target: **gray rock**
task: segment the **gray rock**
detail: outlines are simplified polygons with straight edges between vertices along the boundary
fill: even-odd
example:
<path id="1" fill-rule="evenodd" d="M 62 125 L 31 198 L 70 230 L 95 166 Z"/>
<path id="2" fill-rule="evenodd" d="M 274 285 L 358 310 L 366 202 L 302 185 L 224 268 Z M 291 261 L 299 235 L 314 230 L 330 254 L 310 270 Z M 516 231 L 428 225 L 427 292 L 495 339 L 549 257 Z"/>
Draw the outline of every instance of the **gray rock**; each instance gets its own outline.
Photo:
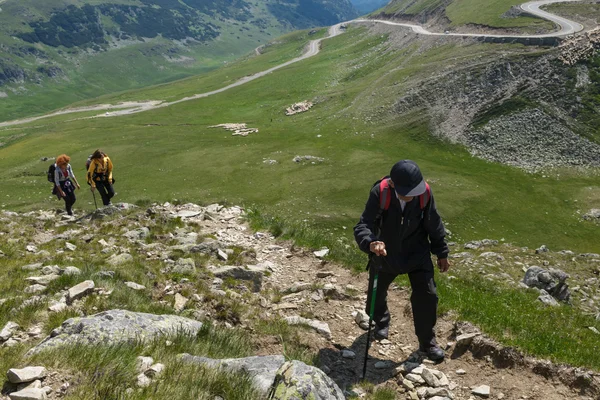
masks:
<path id="1" fill-rule="evenodd" d="M 345 358 L 349 359 L 353 359 L 356 357 L 356 353 L 350 350 L 346 349 L 342 351 L 342 357 Z"/>
<path id="2" fill-rule="evenodd" d="M 81 270 L 78 268 L 73 266 L 69 266 L 65 268 L 63 272 L 63 275 L 72 276 L 76 276 L 81 274 Z"/>
<path id="3" fill-rule="evenodd" d="M 38 284 L 33 284 L 35 285 L 28 286 L 28 287 L 24 289 L 24 292 L 29 294 L 32 293 L 38 293 L 42 292 L 46 290 L 46 286 Z"/>
<path id="4" fill-rule="evenodd" d="M 284 365 L 285 359 L 283 355 L 265 356 L 261 356 L 233 359 L 227 359 L 217 360 L 204 357 L 192 356 L 188 354 L 184 354 L 180 356 L 183 362 L 204 365 L 210 368 L 219 368 L 231 372 L 237 372 L 241 371 L 246 373 L 251 377 L 255 387 L 266 397 L 274 383 L 279 368 Z"/>
<path id="5" fill-rule="evenodd" d="M 122 235 L 132 241 L 139 240 L 143 240 L 149 236 L 150 232 L 149 228 L 145 227 L 144 227 L 136 229 L 126 232 L 126 233 Z"/>
<path id="6" fill-rule="evenodd" d="M 548 306 L 559 306 L 559 304 L 556 299 L 555 299 L 547 292 L 543 289 L 541 289 L 539 298 L 537 299 Z"/>
<path id="7" fill-rule="evenodd" d="M 298 316 L 291 316 L 285 318 L 286 322 L 291 325 L 305 324 L 312 328 L 317 332 L 329 340 L 333 337 L 332 336 L 329 326 L 326 322 L 316 320 L 312 320 L 308 319 Z"/>
<path id="8" fill-rule="evenodd" d="M 137 383 L 138 387 L 144 388 L 150 386 L 152 382 L 150 378 L 143 373 L 142 373 L 137 376 Z"/>
<path id="9" fill-rule="evenodd" d="M 200 253 L 209 255 L 213 254 L 217 254 L 216 253 L 221 245 L 219 242 L 213 239 L 208 239 L 203 242 L 197 245 L 192 247 L 189 251 L 193 253 Z"/>
<path id="10" fill-rule="evenodd" d="M 113 266 L 121 265 L 129 262 L 133 261 L 133 257 L 129 254 L 127 253 L 123 253 L 118 255 L 115 254 L 110 257 L 106 260 L 107 263 Z"/>
<path id="11" fill-rule="evenodd" d="M 282 293 L 288 294 L 289 293 L 298 293 L 303 291 L 310 290 L 312 287 L 312 283 L 306 282 L 295 282 L 293 285 L 285 289 L 284 289 Z"/>
<path id="12" fill-rule="evenodd" d="M 7 373 L 7 377 L 10 382 L 15 384 L 20 383 L 25 383 L 35 381 L 35 380 L 44 378 L 47 374 L 46 368 L 41 366 L 34 367 L 28 367 L 20 369 L 9 369 Z"/>
<path id="13" fill-rule="evenodd" d="M 458 347 L 467 346 L 471 344 L 472 340 L 476 337 L 480 335 L 480 333 L 468 333 L 470 334 L 465 334 L 459 335 L 456 339 L 456 346 Z"/>
<path id="14" fill-rule="evenodd" d="M 145 288 L 145 286 L 134 282 L 128 282 L 130 281 L 126 282 L 125 281 L 125 285 L 130 288 L 134 290 L 144 290 Z"/>
<path id="15" fill-rule="evenodd" d="M 93 220 L 100 220 L 105 218 L 106 217 L 116 214 L 120 212 L 118 208 L 114 205 L 110 206 L 107 206 L 100 208 L 96 210 L 92 213 L 91 218 Z"/>
<path id="16" fill-rule="evenodd" d="M 450 390 L 446 388 L 440 388 L 442 387 L 435 388 L 431 388 L 431 387 L 426 389 L 425 396 L 428 399 L 437 397 L 454 399 L 454 396 Z"/>
<path id="17" fill-rule="evenodd" d="M 424 384 L 425 382 L 425 380 L 419 375 L 411 373 L 409 373 L 404 377 L 408 380 L 414 383 L 420 384 Z"/>
<path id="18" fill-rule="evenodd" d="M 96 273 L 94 275 L 100 278 L 104 278 L 113 279 L 115 275 L 115 271 L 111 271 L 110 270 L 106 271 L 99 271 Z"/>
<path id="19" fill-rule="evenodd" d="M 176 334 L 180 331 L 194 335 L 202 328 L 202 323 L 197 321 L 172 315 L 158 315 L 143 313 L 138 313 L 125 310 L 111 310 L 90 316 L 69 319 L 62 324 L 60 328 L 55 329 L 43 342 L 31 350 L 28 354 L 34 354 L 45 349 L 54 348 L 64 345 L 72 345 L 85 344 L 90 345 L 109 344 L 109 345 L 127 342 L 146 341 L 160 336 Z"/>
<path id="20" fill-rule="evenodd" d="M 430 386 L 436 388 L 440 386 L 441 386 L 439 381 L 437 377 L 428 369 L 423 369 L 421 376 L 424 379 L 428 386 Z"/>
<path id="21" fill-rule="evenodd" d="M 472 392 L 471 393 L 478 396 L 482 397 L 487 398 L 490 396 L 490 387 L 487 385 L 480 385 L 480 386 L 473 388 Z"/>
<path id="22" fill-rule="evenodd" d="M 17 384 L 17 391 L 20 391 L 26 389 L 41 389 L 42 387 L 41 379 L 40 381 L 39 379 L 32 382 Z"/>
<path id="23" fill-rule="evenodd" d="M 341 400 L 345 399 L 344 394 L 334 381 L 319 369 L 305 364 L 296 360 L 286 362 L 277 372 L 276 376 L 271 392 L 271 399 L 276 400 L 311 399 L 318 400 Z"/>
<path id="24" fill-rule="evenodd" d="M 57 265 L 51 265 L 47 266 L 44 266 L 41 270 L 42 274 L 47 275 L 60 275 L 62 271 L 61 272 L 61 268 Z"/>
<path id="25" fill-rule="evenodd" d="M 68 290 L 67 299 L 67 303 L 70 304 L 75 300 L 79 299 L 93 292 L 95 285 L 92 280 L 87 280 L 76 285 Z"/>
<path id="26" fill-rule="evenodd" d="M 35 284 L 47 286 L 49 283 L 61 277 L 58 275 L 50 274 L 52 275 L 46 275 L 39 277 L 29 277 L 25 279 L 28 283 Z"/>
<path id="27" fill-rule="evenodd" d="M 6 341 L 12 337 L 17 331 L 19 329 L 19 325 L 17 323 L 9 321 L 3 328 L 0 332 L 0 341 Z"/>
<path id="28" fill-rule="evenodd" d="M 24 271 L 35 271 L 41 268 L 45 264 L 39 263 L 33 263 L 35 264 L 30 264 L 24 265 L 20 268 Z"/>
<path id="29" fill-rule="evenodd" d="M 537 249 L 535 251 L 536 254 L 540 254 L 549 252 L 549 250 L 546 245 L 542 245 Z"/>
<path id="30" fill-rule="evenodd" d="M 173 265 L 172 272 L 175 273 L 183 274 L 187 275 L 195 273 L 196 271 L 195 261 L 193 259 L 189 258 L 181 258 L 176 261 L 174 267 Z"/>
<path id="31" fill-rule="evenodd" d="M 571 294 L 569 290 L 566 281 L 568 279 L 569 275 L 560 270 L 551 268 L 546 270 L 537 266 L 532 266 L 527 270 L 523 281 L 527 286 L 544 290 L 547 292 L 553 297 L 560 301 L 569 302 Z"/>
<path id="32" fill-rule="evenodd" d="M 47 398 L 46 391 L 41 388 L 28 388 L 23 390 L 15 392 L 9 394 L 9 398 L 12 400 L 46 400 Z"/>
<path id="33" fill-rule="evenodd" d="M 71 243 L 67 242 L 65 244 L 65 249 L 68 251 L 75 251 L 77 248 L 77 246 Z"/>
<path id="34" fill-rule="evenodd" d="M 228 259 L 228 256 L 226 252 L 220 249 L 218 249 L 217 252 L 217 256 L 220 260 L 225 261 L 229 260 Z"/>
<path id="35" fill-rule="evenodd" d="M 215 267 L 208 269 L 217 277 L 222 278 L 229 277 L 240 280 L 245 280 L 252 281 L 254 285 L 252 290 L 255 292 L 259 292 L 261 288 L 262 284 L 262 280 L 264 275 L 264 269 L 256 266 L 248 266 L 245 268 L 238 266 L 225 266 L 221 267 Z"/>

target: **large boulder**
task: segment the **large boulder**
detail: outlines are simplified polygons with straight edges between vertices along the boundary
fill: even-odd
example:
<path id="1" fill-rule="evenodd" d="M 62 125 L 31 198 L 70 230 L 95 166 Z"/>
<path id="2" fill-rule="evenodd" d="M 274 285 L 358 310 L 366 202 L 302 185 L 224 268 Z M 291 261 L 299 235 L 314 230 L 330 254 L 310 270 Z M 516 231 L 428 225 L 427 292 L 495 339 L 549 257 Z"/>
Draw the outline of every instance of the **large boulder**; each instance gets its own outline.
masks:
<path id="1" fill-rule="evenodd" d="M 281 366 L 277 372 L 274 384 L 273 384 L 269 399 L 276 400 L 312 399 L 317 400 L 330 400 L 345 399 L 343 393 L 336 383 L 323 372 L 319 369 L 305 364 L 296 360 L 292 360 L 287 362 Z"/>
<path id="2" fill-rule="evenodd" d="M 544 290 L 554 298 L 560 301 L 569 302 L 571 294 L 568 288 L 566 281 L 570 276 L 563 271 L 551 268 L 547 270 L 537 266 L 531 266 L 526 272 L 523 282 L 528 286 Z"/>
<path id="3" fill-rule="evenodd" d="M 85 317 L 72 318 L 63 322 L 62 326 L 52 331 L 49 337 L 28 353 L 33 354 L 43 350 L 65 345 L 89 345 L 106 344 L 111 345 L 126 342 L 132 342 L 149 340 L 162 335 L 176 334 L 180 332 L 195 334 L 201 329 L 202 323 L 194 320 L 172 315 L 158 315 L 133 312 L 125 310 L 112 310 Z"/>

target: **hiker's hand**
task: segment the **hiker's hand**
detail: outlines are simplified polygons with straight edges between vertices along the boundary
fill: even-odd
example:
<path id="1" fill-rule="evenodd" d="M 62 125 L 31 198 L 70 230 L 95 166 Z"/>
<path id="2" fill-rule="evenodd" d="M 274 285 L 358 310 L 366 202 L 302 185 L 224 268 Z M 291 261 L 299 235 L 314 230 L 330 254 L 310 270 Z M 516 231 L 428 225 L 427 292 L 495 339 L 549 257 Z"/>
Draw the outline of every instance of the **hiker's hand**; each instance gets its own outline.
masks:
<path id="1" fill-rule="evenodd" d="M 448 271 L 450 267 L 450 264 L 447 258 L 442 258 L 437 260 L 437 264 L 441 272 L 444 273 Z"/>
<path id="2" fill-rule="evenodd" d="M 95 188 L 95 187 L 92 186 L 90 190 L 92 191 L 90 192 L 94 192 Z"/>
<path id="3" fill-rule="evenodd" d="M 63 191 L 59 191 L 61 192 L 59 193 L 61 197 L 66 197 L 65 193 Z"/>
<path id="4" fill-rule="evenodd" d="M 385 248 L 385 243 L 380 241 L 375 241 L 370 243 L 370 251 L 376 255 L 379 256 L 386 256 L 387 252 Z"/>
<path id="5" fill-rule="evenodd" d="M 76 187 L 78 189 L 80 189 L 80 186 L 77 182 Z"/>

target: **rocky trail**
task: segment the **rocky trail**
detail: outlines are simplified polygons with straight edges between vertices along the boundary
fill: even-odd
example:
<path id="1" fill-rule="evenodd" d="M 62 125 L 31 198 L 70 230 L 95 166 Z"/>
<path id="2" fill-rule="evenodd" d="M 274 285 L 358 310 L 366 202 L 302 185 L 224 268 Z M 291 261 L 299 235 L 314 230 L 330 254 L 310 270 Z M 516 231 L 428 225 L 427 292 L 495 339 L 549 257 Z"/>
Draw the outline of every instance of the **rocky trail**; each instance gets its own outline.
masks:
<path id="1" fill-rule="evenodd" d="M 251 335 L 257 357 L 232 360 L 211 360 L 196 354 L 181 355 L 183 361 L 243 370 L 252 375 L 264 398 L 281 399 L 311 398 L 320 399 L 369 398 L 371 389 L 360 384 L 366 340 L 364 307 L 367 285 L 367 273 L 356 274 L 326 259 L 327 250 L 313 251 L 280 241 L 265 232 L 253 232 L 245 221 L 243 209 L 235 207 L 163 204 L 142 208 L 124 204 L 99 210 L 87 217 L 75 219 L 50 211 L 0 214 L 0 245 L 11 244 L 14 253 L 0 253 L 0 258 L 12 260 L 13 271 L 4 271 L 3 280 L 25 273 L 27 282 L 15 283 L 18 292 L 1 294 L 0 305 L 11 304 L 11 319 L 24 307 L 36 305 L 41 309 L 29 327 L 10 322 L 0 329 L 0 342 L 3 348 L 26 344 L 30 355 L 60 346 L 118 343 L 136 338 L 150 339 L 180 329 L 195 333 L 207 320 L 225 329 L 241 329 Z M 487 338 L 469 323 L 458 321 L 450 314 L 440 316 L 437 327 L 438 341 L 447 351 L 446 361 L 432 365 L 419 354 L 413 332 L 408 289 L 393 285 L 388 297 L 392 318 L 389 340 L 374 342 L 369 353 L 366 381 L 393 391 L 397 399 L 544 399 L 596 399 L 600 394 L 600 373 L 532 359 Z M 26 359 L 9 372 L 9 381 L 26 383 L 5 384 L 0 399 L 57 399 L 68 395 L 78 384 L 65 369 L 21 370 Z M 284 321 L 290 325 L 300 325 L 299 341 L 308 353 L 317 355 L 315 367 L 285 360 L 286 346 L 277 335 L 260 334 L 260 321 Z M 146 294 L 148 301 L 172 310 L 165 316 L 109 308 L 118 292 Z M 454 258 L 454 268 L 473 268 L 492 256 L 482 246 L 470 244 Z M 138 388 L 151 386 L 166 366 L 146 360 L 137 381 Z M 46 337 L 41 333 L 49 315 L 70 310 L 82 317 L 68 320 Z M 52 282 L 70 276 L 73 287 L 57 288 Z M 136 281 L 120 281 L 125 274 L 141 277 Z M 33 396 L 19 395 L 27 384 Z M 91 258 L 97 260 L 93 267 L 83 265 Z M 312 393 L 312 397 L 295 397 L 299 393 Z M 110 234 L 93 234 L 106 228 Z M 245 310 L 236 314 L 232 311 L 241 307 Z M 54 265 L 57 256 L 61 263 Z"/>

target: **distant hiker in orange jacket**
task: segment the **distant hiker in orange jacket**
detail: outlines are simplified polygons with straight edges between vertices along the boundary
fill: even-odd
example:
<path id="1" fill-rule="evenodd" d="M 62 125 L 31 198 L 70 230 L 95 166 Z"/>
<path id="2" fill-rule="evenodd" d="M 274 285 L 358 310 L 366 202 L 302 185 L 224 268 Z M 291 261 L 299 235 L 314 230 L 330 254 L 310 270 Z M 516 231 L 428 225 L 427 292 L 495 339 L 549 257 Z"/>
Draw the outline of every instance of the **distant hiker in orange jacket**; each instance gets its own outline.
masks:
<path id="1" fill-rule="evenodd" d="M 115 194 L 113 186 L 113 166 L 112 162 L 108 156 L 100 150 L 98 149 L 91 156 L 87 174 L 87 182 L 90 184 L 92 193 L 96 188 L 101 196 L 104 205 L 106 206 L 111 204 L 111 199 Z"/>

